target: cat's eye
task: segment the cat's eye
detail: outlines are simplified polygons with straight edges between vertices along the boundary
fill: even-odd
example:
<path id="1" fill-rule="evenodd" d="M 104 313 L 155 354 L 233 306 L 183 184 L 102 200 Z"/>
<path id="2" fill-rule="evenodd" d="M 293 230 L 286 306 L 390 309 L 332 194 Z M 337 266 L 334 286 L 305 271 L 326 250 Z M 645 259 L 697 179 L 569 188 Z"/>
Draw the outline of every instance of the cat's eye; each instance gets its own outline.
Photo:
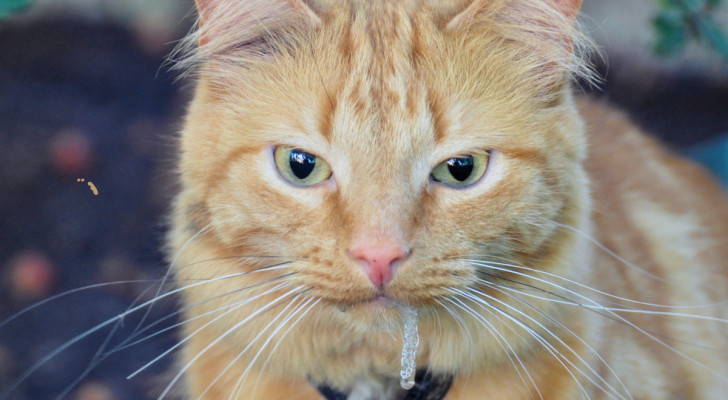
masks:
<path id="1" fill-rule="evenodd" d="M 472 185 L 479 181 L 486 171 L 490 154 L 487 152 L 472 154 L 465 154 L 450 158 L 437 165 L 433 170 L 431 174 L 433 180 L 454 188 L 464 188 Z"/>
<path id="2" fill-rule="evenodd" d="M 289 147 L 279 146 L 274 149 L 274 156 L 276 167 L 280 175 L 288 182 L 294 185 L 305 187 L 315 185 L 328 179 L 331 175 L 331 169 L 327 163 L 315 155 L 299 149 Z"/>

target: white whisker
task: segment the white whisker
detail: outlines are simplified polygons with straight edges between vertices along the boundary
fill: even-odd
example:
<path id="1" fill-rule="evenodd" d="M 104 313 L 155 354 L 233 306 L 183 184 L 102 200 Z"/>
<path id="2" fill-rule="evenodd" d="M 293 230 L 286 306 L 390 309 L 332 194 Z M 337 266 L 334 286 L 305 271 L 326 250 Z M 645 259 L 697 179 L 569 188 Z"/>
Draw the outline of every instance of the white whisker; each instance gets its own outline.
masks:
<path id="1" fill-rule="evenodd" d="M 478 320 L 486 329 L 490 333 L 494 336 L 508 358 L 511 364 L 526 388 L 529 388 L 521 372 L 522 369 L 525 372 L 533 387 L 537 392 L 540 399 L 543 400 L 543 397 L 538 386 L 518 355 L 518 354 L 507 339 L 495 328 L 491 322 L 473 310 L 458 298 L 461 294 L 457 291 L 455 299 L 445 298 L 445 300 L 449 301 Z M 520 367 L 520 370 L 513 359 L 514 355 Z M 516 333 L 512 327 L 508 326 L 513 333 Z M 454 303 L 457 300 L 458 304 Z"/>
<path id="2" fill-rule="evenodd" d="M 597 289 L 576 281 L 546 271 L 513 264 L 504 263 L 487 260 L 463 259 L 466 261 L 478 265 L 485 263 L 487 264 L 483 266 L 491 267 L 494 265 L 524 270 L 536 273 L 561 280 L 567 283 L 586 289 L 613 299 L 642 306 L 647 306 L 657 308 L 682 309 L 693 309 L 714 307 L 728 304 L 728 301 L 717 302 L 713 303 L 697 305 L 683 305 L 679 306 L 646 302 L 636 300 L 619 296 Z M 500 271 L 511 272 L 516 273 L 509 269 L 501 269 Z M 522 275 L 536 279 L 532 275 Z"/>
<path id="3" fill-rule="evenodd" d="M 577 366 L 548 342 L 548 346 L 561 356 L 563 361 L 569 364 L 594 385 L 612 398 L 617 398 L 614 394 L 618 392 L 587 363 L 583 358 L 557 335 L 540 322 L 524 312 L 501 300 L 482 292 L 469 289 L 470 291 L 474 291 L 479 295 L 487 297 L 491 301 L 500 304 L 525 318 L 547 333 L 566 349 L 568 349 L 576 358 L 581 363 L 601 382 L 611 390 L 608 390 L 590 376 L 582 369 Z M 462 295 L 475 301 L 479 304 L 490 307 L 499 312 L 507 318 L 530 332 L 532 332 L 544 341 L 546 346 L 547 341 L 538 333 L 513 316 L 496 306 L 475 295 L 463 292 Z M 618 395 L 618 398 L 625 399 L 623 395 Z M 586 395 L 585 389 L 582 386 L 582 389 Z"/>
<path id="4" fill-rule="evenodd" d="M 224 306 L 224 308 L 231 308 L 204 324 L 186 337 L 181 340 L 164 352 L 131 374 L 127 376 L 127 379 L 131 379 L 185 343 L 203 329 L 219 320 L 221 318 L 237 310 L 243 306 L 263 296 L 267 295 L 288 285 L 284 282 L 283 282 L 261 293 L 231 305 Z"/>
<path id="5" fill-rule="evenodd" d="M 652 279 L 671 285 L 681 287 L 686 287 L 678 282 L 676 282 L 653 274 L 641 268 L 625 259 L 588 234 L 574 227 L 554 221 L 549 221 L 553 224 L 558 227 L 569 230 L 581 236 L 596 246 L 607 254 L 631 269 Z"/>
<path id="6" fill-rule="evenodd" d="M 184 312 L 212 301 L 248 290 L 266 285 L 273 284 L 280 280 L 295 274 L 289 273 L 278 277 L 263 281 L 240 288 L 231 291 L 199 302 L 194 304 L 183 307 L 168 315 L 153 322 L 129 337 L 125 341 L 115 348 L 114 352 L 120 351 L 145 341 L 153 337 L 176 328 L 192 321 L 223 310 L 237 306 L 239 304 L 234 302 L 192 317 L 174 324 L 130 343 L 126 343 L 140 334 L 169 319 Z"/>
<path id="7" fill-rule="evenodd" d="M 0 329 L 12 321 L 25 314 L 48 303 L 70 295 L 89 290 L 106 287 L 138 283 L 153 283 L 159 281 L 156 279 L 149 279 L 147 280 L 130 280 L 109 282 L 93 284 L 69 290 L 49 297 L 35 303 L 17 312 L 0 322 Z"/>
<path id="8" fill-rule="evenodd" d="M 574 374 L 572 370 L 566 365 L 564 361 L 569 361 L 561 352 L 548 342 L 539 334 L 537 332 L 515 317 L 501 309 L 492 305 L 489 307 L 496 311 L 495 312 L 488 309 L 485 304 L 479 304 L 481 307 L 492 315 L 502 323 L 504 324 L 503 317 L 514 323 L 525 331 L 539 343 L 543 346 L 548 353 L 552 355 L 572 378 L 576 384 L 580 391 L 582 398 L 589 397 L 584 387 Z"/>
<path id="9" fill-rule="evenodd" d="M 303 309 L 309 305 L 315 298 L 309 297 L 304 303 L 299 305 L 296 309 L 292 310 L 289 314 L 276 328 L 268 337 L 256 354 L 248 363 L 248 365 L 237 381 L 236 384 L 231 393 L 231 399 L 234 399 L 233 395 L 239 393 L 242 389 L 249 373 L 262 353 L 267 347 L 268 345 L 283 327 Z M 269 360 L 272 353 L 280 344 L 284 334 L 270 353 L 265 362 Z M 295 324 L 289 326 L 285 333 L 289 332 Z M 258 340 L 260 334 L 251 342 L 251 343 Z M 314 305 L 320 301 L 321 299 L 314 301 Z M 306 316 L 304 312 L 300 317 Z M 306 312 L 311 309 L 309 307 Z M 296 322 L 300 320 L 300 318 L 296 320 Z"/>
<path id="10" fill-rule="evenodd" d="M 157 298 L 160 294 L 165 283 L 167 282 L 168 278 L 172 271 L 172 267 L 175 266 L 176 261 L 182 253 L 187 246 L 195 239 L 204 232 L 212 226 L 212 221 L 202 228 L 192 236 L 183 244 L 166 269 L 165 275 L 162 278 L 160 282 L 159 287 L 154 297 Z M 154 303 L 150 303 L 149 307 L 141 319 L 133 333 L 134 333 L 143 325 L 152 309 Z"/>
<path id="11" fill-rule="evenodd" d="M 224 338 L 232 332 L 236 330 L 254 318 L 259 314 L 267 310 L 274 305 L 281 301 L 285 297 L 302 289 L 302 286 L 299 286 L 284 294 L 248 315 L 243 319 L 235 324 L 232 328 L 228 329 L 226 332 L 210 343 L 189 361 L 173 378 L 159 397 L 158 400 L 163 399 L 169 392 L 174 385 L 181 377 L 184 372 L 198 359 Z"/>
<path id="12" fill-rule="evenodd" d="M 459 328 L 462 336 L 468 336 L 470 348 L 473 348 L 475 345 L 475 343 L 470 332 L 465 323 L 465 322 L 459 314 L 437 299 L 435 301 L 452 316 Z"/>
<path id="13" fill-rule="evenodd" d="M 265 369 L 272 356 L 279 347 L 284 339 L 292 330 L 305 316 L 312 309 L 323 299 L 319 298 L 312 304 L 292 323 L 289 326 L 282 334 L 275 346 L 271 350 L 268 355 L 260 370 L 262 373 Z M 259 380 L 256 380 L 256 384 L 255 387 L 257 387 Z M 260 374 L 258 378 L 260 378 Z"/>
<path id="14" fill-rule="evenodd" d="M 711 321 L 726 324 L 728 324 L 728 319 L 721 318 L 705 315 L 691 314 L 674 312 L 662 311 L 645 310 L 634 308 L 624 308 L 610 307 L 599 304 L 595 305 L 586 304 L 570 299 L 565 299 L 565 297 L 527 284 L 529 288 L 542 291 L 566 300 L 560 300 L 523 292 L 523 291 L 507 286 L 498 284 L 497 286 L 502 289 L 512 291 L 528 297 L 545 301 L 595 310 L 605 310 L 623 313 L 630 313 L 650 315 L 676 317 L 683 317 Z M 492 284 L 494 283 L 481 279 L 478 281 L 485 284 Z M 524 285 L 524 283 L 516 282 Z"/>
<path id="15" fill-rule="evenodd" d="M 218 375 L 203 391 L 198 398 L 202 398 L 227 371 L 237 362 L 268 329 L 284 315 L 286 311 L 294 305 L 295 300 L 299 298 L 304 292 L 301 292 L 294 295 L 290 302 L 262 329 L 259 332 L 256 337 L 249 341 L 246 347 L 238 353 L 238 354 Z"/>
<path id="16" fill-rule="evenodd" d="M 721 376 L 716 372 L 694 358 L 684 353 L 660 339 L 655 335 L 633 323 L 627 319 L 610 310 L 601 308 L 606 312 L 623 323 L 631 327 L 682 358 L 691 362 L 715 376 L 726 381 L 726 377 Z M 598 307 L 601 307 L 597 302 L 577 292 L 543 279 L 515 271 L 493 266 L 482 262 L 473 261 L 473 263 L 480 266 L 511 273 L 535 280 L 556 287 L 580 298 Z"/>
<path id="17" fill-rule="evenodd" d="M 482 282 L 498 291 L 516 300 L 537 312 L 567 332 L 585 346 L 592 354 L 596 356 L 599 360 L 615 378 L 628 397 L 632 398 L 628 389 L 620 377 L 598 351 L 592 347 L 589 343 L 563 324 L 543 311 L 531 304 L 511 294 L 504 291 L 501 286 L 487 281 Z"/>
<path id="18" fill-rule="evenodd" d="M 124 319 L 127 316 L 161 299 L 171 296 L 188 289 L 221 280 L 244 275 L 250 272 L 241 272 L 239 273 L 231 274 L 215 278 L 202 282 L 198 282 L 169 291 L 143 303 L 128 309 L 124 312 L 115 316 L 76 336 L 55 349 L 33 365 L 0 395 L 0 398 L 7 398 L 18 386 L 43 365 L 63 351 L 94 333 L 112 324 Z"/>

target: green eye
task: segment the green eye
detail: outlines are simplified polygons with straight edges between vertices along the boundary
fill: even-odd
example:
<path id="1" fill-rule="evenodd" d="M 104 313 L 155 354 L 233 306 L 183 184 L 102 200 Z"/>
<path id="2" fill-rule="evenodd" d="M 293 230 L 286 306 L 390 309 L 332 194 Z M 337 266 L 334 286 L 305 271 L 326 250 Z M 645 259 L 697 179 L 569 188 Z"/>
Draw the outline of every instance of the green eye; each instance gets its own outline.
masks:
<path id="1" fill-rule="evenodd" d="M 314 155 L 299 149 L 279 146 L 275 148 L 274 153 L 275 164 L 280 174 L 285 180 L 294 185 L 303 187 L 315 185 L 328 179 L 331 175 L 331 170 L 328 164 Z"/>
<path id="2" fill-rule="evenodd" d="M 462 155 L 450 158 L 436 166 L 433 170 L 431 175 L 434 180 L 454 188 L 462 188 L 467 187 L 477 182 L 484 174 L 488 164 L 489 152 L 470 155 Z"/>

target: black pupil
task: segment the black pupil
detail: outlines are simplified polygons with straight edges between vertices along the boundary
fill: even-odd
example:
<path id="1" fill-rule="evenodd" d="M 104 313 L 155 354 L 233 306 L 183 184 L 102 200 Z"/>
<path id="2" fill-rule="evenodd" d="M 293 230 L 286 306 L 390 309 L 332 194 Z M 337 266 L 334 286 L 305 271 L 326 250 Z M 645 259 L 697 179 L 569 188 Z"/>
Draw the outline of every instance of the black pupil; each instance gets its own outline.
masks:
<path id="1" fill-rule="evenodd" d="M 306 178 L 310 175 L 314 168 L 317 160 L 317 157 L 311 154 L 301 151 L 296 150 L 292 150 L 290 154 L 289 160 L 289 164 L 292 172 L 297 178 L 302 180 Z"/>
<path id="2" fill-rule="evenodd" d="M 462 157 L 452 158 L 447 161 L 448 169 L 452 176 L 452 177 L 461 182 L 465 181 L 471 174 L 473 170 L 474 166 L 474 160 L 472 156 L 464 156 Z"/>

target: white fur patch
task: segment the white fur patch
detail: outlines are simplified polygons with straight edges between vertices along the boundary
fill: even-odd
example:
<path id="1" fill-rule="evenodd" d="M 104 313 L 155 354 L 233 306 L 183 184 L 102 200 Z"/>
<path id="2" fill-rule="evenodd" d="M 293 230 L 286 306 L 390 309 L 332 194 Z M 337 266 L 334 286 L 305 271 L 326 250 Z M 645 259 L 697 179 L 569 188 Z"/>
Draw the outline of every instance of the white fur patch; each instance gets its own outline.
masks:
<path id="1" fill-rule="evenodd" d="M 398 379 L 378 380 L 368 379 L 356 383 L 351 392 L 347 400 L 383 400 L 390 399 L 394 400 L 398 398 L 397 393 L 400 389 Z"/>

